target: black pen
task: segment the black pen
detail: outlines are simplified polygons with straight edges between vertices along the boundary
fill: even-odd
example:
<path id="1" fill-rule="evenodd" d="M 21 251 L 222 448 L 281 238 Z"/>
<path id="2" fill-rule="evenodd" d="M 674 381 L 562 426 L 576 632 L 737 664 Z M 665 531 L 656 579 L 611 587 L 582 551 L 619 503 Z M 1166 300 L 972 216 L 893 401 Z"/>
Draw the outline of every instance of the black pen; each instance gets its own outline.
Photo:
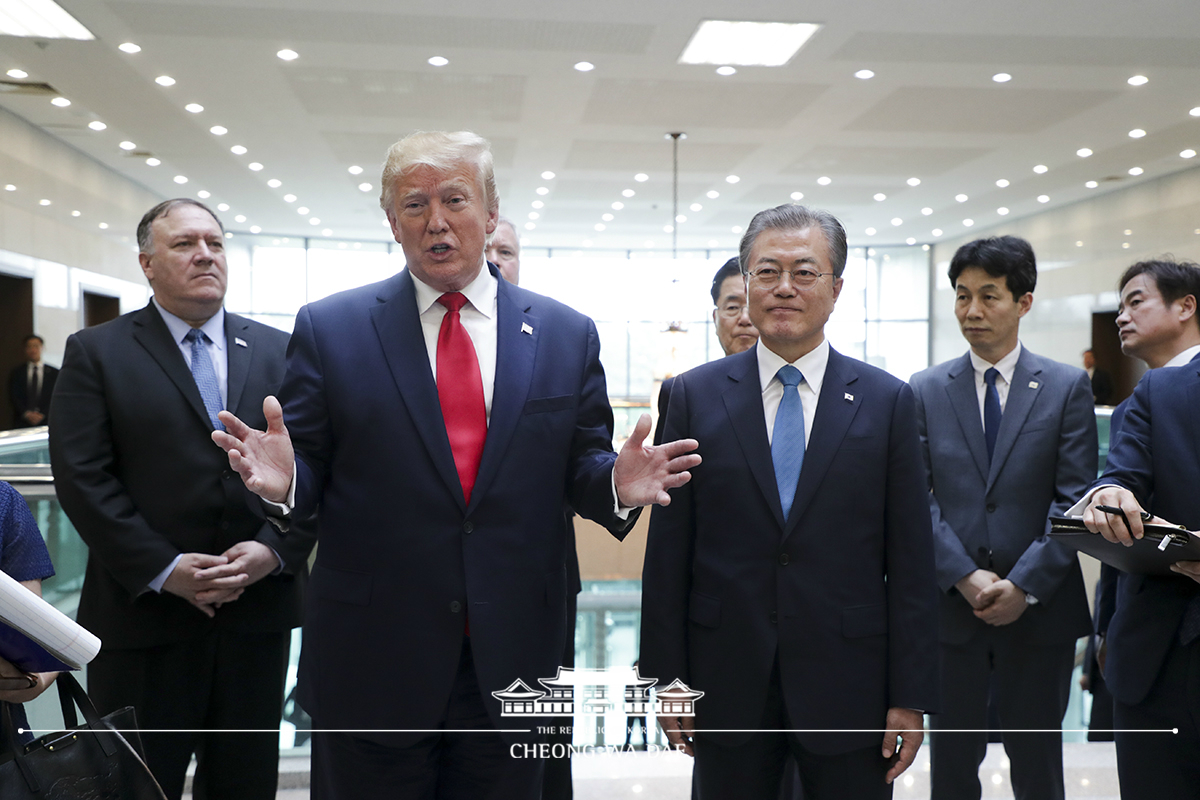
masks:
<path id="1" fill-rule="evenodd" d="M 1104 505 L 1097 505 L 1096 508 L 1110 515 L 1119 516 L 1122 520 L 1127 530 L 1132 531 L 1129 521 L 1122 509 L 1115 507 Z M 1152 519 L 1152 515 L 1144 510 L 1140 512 L 1141 521 L 1146 522 Z"/>

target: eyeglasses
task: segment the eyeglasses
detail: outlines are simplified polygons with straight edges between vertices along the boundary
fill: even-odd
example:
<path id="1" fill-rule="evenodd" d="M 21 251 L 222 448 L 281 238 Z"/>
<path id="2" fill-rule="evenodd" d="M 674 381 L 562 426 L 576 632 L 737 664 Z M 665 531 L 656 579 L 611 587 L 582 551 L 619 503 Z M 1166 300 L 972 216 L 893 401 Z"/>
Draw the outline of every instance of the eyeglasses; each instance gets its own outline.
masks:
<path id="1" fill-rule="evenodd" d="M 766 266 L 749 273 L 750 279 L 758 285 L 767 288 L 773 288 L 779 284 L 784 274 L 789 275 L 793 286 L 799 288 L 809 288 L 813 286 L 825 275 L 834 276 L 833 272 L 825 273 L 805 268 L 801 268 L 793 270 L 781 270 L 775 267 Z"/>
<path id="2" fill-rule="evenodd" d="M 740 317 L 743 313 L 745 309 L 745 304 L 733 304 L 731 303 L 719 308 L 718 313 L 720 317 L 728 319 L 735 319 Z"/>

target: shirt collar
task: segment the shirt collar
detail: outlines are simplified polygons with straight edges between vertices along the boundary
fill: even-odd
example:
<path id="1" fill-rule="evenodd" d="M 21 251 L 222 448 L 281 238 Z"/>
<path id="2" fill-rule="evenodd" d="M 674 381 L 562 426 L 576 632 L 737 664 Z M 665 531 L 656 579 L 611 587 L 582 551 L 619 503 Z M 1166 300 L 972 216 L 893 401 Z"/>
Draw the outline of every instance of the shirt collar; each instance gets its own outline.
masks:
<path id="1" fill-rule="evenodd" d="M 1174 367 L 1183 366 L 1189 363 L 1200 351 L 1200 344 L 1186 349 L 1175 356 L 1164 365 L 1166 367 Z"/>
<path id="2" fill-rule="evenodd" d="M 990 368 L 996 368 L 1006 383 L 1011 386 L 1016 365 L 1022 350 L 1022 346 L 1019 340 L 1015 347 L 1007 354 L 994 364 L 988 362 L 973 351 L 969 350 L 970 359 L 976 375 L 977 380 L 982 381 L 984 373 Z"/>
<path id="3" fill-rule="evenodd" d="M 485 264 L 475 279 L 460 291 L 465 295 L 471 306 L 488 318 L 493 317 L 497 295 L 497 282 L 491 271 Z M 416 293 L 418 314 L 422 315 L 432 307 L 444 293 L 435 289 L 422 281 L 410 271 Z"/>
<path id="4" fill-rule="evenodd" d="M 188 333 L 192 328 L 190 324 L 165 309 L 158 303 L 156 298 L 151 299 L 168 328 L 176 344 L 182 345 Z M 222 306 L 215 314 L 200 327 L 201 331 L 206 334 L 213 344 L 222 352 L 225 348 L 226 340 L 224 330 L 224 310 Z"/>
<path id="5" fill-rule="evenodd" d="M 786 364 L 790 363 L 800 371 L 809 387 L 819 396 L 829 356 L 830 347 L 827 339 L 823 339 L 819 345 L 793 362 L 786 362 L 783 358 L 769 349 L 760 338 L 756 345 L 761 389 L 765 392 L 771 381 L 775 379 L 779 369 Z"/>

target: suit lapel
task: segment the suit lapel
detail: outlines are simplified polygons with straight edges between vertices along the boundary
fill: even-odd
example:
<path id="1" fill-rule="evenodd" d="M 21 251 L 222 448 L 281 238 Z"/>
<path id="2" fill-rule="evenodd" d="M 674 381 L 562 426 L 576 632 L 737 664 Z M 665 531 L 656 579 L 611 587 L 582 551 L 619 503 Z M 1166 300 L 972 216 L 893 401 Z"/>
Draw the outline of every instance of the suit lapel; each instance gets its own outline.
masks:
<path id="1" fill-rule="evenodd" d="M 496 477 L 506 449 L 511 439 L 524 408 L 532 378 L 541 326 L 537 317 L 530 315 L 527 303 L 517 304 L 513 291 L 504 280 L 497 276 L 497 348 L 494 391 L 486 441 L 475 485 L 472 491 L 471 509 L 477 506 L 491 481 Z"/>
<path id="2" fill-rule="evenodd" d="M 151 302 L 134 317 L 134 338 L 148 353 L 175 385 L 206 427 L 212 431 L 212 424 L 194 379 L 179 348 L 162 318 Z"/>
<path id="3" fill-rule="evenodd" d="M 949 381 L 946 386 L 946 391 L 967 445 L 979 472 L 980 479 L 986 482 L 989 470 L 986 442 L 982 421 L 975 378 L 975 372 L 968 353 L 956 362 L 949 372 Z"/>
<path id="4" fill-rule="evenodd" d="M 816 415 L 809 440 L 806 444 L 805 456 L 792 507 L 784 532 L 785 537 L 792 532 L 814 496 L 864 399 L 855 396 L 852 388 L 858 377 L 854 362 L 831 348 L 818 402 Z"/>
<path id="5" fill-rule="evenodd" d="M 778 524 L 782 529 L 784 522 L 766 428 L 761 386 L 758 373 L 757 348 L 751 348 L 743 353 L 729 357 L 730 366 L 728 377 L 730 384 L 722 394 L 723 400 L 738 442 L 742 449 L 751 473 L 772 510 Z"/>
<path id="6" fill-rule="evenodd" d="M 995 480 L 1009 455 L 1038 395 L 1042 391 L 1041 368 L 1036 359 L 1027 349 L 1023 348 L 1016 364 L 997 435 L 997 439 L 988 478 L 988 489 Z"/>
<path id="7" fill-rule="evenodd" d="M 248 321 L 241 317 L 225 312 L 225 325 L 227 364 L 227 410 L 236 415 L 240 413 L 239 408 L 240 402 L 248 377 L 253 354 L 254 341 L 249 332 L 250 326 Z"/>
<path id="8" fill-rule="evenodd" d="M 371 307 L 370 314 L 394 383 L 425 446 L 435 464 L 439 474 L 457 499 L 461 509 L 465 512 L 466 505 L 447 435 L 423 333 L 417 310 L 415 289 L 407 269 L 387 281 L 379 293 L 377 305 Z"/>

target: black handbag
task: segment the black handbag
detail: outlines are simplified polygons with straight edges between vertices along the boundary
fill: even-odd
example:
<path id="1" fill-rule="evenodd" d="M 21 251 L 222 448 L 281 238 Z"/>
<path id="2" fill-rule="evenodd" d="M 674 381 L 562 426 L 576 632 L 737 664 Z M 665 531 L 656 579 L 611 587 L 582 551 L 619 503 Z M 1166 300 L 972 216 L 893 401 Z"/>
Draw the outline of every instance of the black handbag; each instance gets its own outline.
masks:
<path id="1" fill-rule="evenodd" d="M 166 800 L 164 793 L 143 760 L 133 707 L 127 707 L 101 718 L 87 694 L 71 674 L 62 672 L 56 680 L 66 730 L 45 735 L 28 744 L 20 744 L 9 704 L 2 702 L 3 747 L 8 753 L 0 764 L 0 797 L 7 800 Z M 82 712 L 85 724 L 79 726 L 75 710 L 76 704 Z"/>

